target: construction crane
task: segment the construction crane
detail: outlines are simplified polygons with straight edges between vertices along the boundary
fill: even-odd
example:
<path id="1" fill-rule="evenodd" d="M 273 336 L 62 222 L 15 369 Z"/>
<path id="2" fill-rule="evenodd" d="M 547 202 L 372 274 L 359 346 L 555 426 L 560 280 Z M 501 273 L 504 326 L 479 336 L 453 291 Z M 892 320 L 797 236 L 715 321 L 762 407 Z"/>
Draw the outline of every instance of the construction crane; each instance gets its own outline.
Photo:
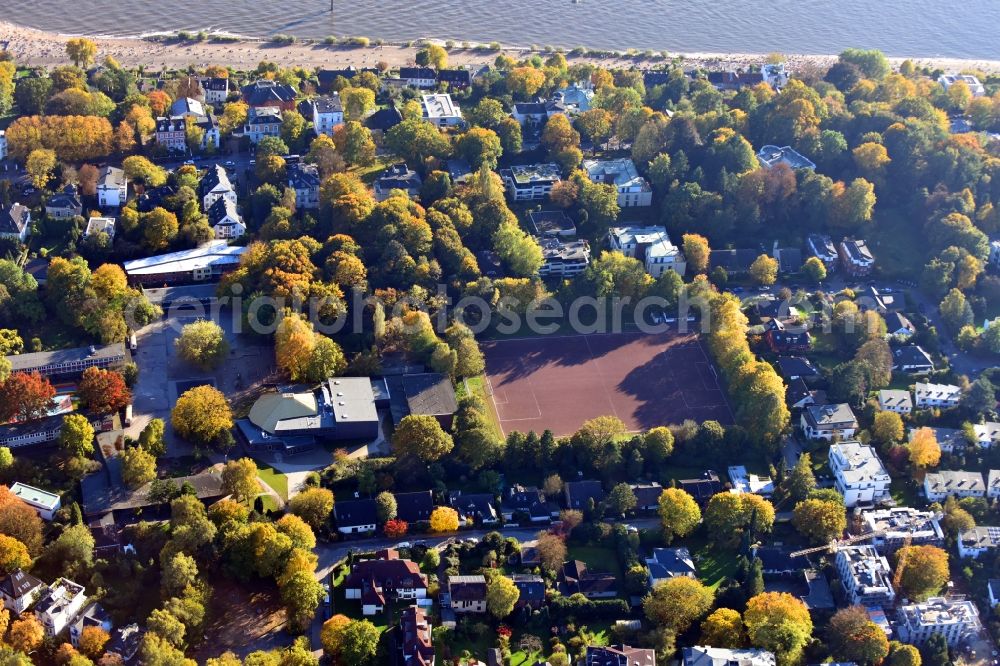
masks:
<path id="1" fill-rule="evenodd" d="M 822 546 L 796 551 L 789 554 L 790 557 L 798 557 L 821 552 L 833 552 L 842 547 L 874 538 L 884 535 L 884 531 L 879 530 L 860 535 L 849 537 L 845 539 L 834 539 L 827 544 Z"/>

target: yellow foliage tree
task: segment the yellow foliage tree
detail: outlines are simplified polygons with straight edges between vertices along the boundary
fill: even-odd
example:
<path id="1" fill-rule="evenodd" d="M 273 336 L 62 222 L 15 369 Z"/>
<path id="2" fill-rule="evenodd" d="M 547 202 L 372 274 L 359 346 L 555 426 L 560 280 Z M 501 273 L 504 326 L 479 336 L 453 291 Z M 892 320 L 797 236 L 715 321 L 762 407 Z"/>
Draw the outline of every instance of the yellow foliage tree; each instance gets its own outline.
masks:
<path id="1" fill-rule="evenodd" d="M 911 465 L 921 471 L 938 465 L 941 457 L 941 448 L 932 429 L 923 426 L 915 432 L 909 444 L 909 460 Z"/>
<path id="2" fill-rule="evenodd" d="M 434 509 L 430 517 L 430 528 L 432 532 L 438 533 L 453 532 L 457 530 L 459 525 L 459 521 L 457 511 L 449 507 L 440 506 Z"/>

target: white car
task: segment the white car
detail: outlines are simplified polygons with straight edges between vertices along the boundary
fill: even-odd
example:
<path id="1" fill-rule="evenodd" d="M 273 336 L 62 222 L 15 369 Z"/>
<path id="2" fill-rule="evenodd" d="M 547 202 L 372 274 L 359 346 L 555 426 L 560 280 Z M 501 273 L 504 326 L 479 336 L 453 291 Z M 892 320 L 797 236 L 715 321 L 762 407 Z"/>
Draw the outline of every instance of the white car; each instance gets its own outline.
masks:
<path id="1" fill-rule="evenodd" d="M 412 546 L 411 542 L 405 541 L 401 542 L 400 542 L 395 545 L 395 549 L 408 549 L 412 547 Z"/>

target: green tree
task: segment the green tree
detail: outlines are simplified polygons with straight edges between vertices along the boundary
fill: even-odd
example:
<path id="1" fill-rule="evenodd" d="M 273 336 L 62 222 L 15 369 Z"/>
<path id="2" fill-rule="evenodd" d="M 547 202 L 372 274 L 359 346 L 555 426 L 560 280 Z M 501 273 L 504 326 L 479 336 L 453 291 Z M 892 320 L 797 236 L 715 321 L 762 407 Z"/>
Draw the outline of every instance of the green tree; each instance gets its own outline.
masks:
<path id="1" fill-rule="evenodd" d="M 375 499 L 378 522 L 382 524 L 395 518 L 397 513 L 397 504 L 394 496 L 389 491 L 383 491 L 377 495 Z"/>
<path id="2" fill-rule="evenodd" d="M 496 574 L 490 576 L 487 582 L 486 598 L 487 608 L 491 615 L 498 619 L 502 619 L 510 615 L 520 596 L 519 590 L 512 580 L 505 576 Z"/>
<path id="3" fill-rule="evenodd" d="M 333 509 L 334 503 L 334 497 L 332 492 L 324 488 L 309 488 L 290 499 L 288 505 L 289 510 L 295 515 L 301 518 L 315 530 L 319 529 L 328 519 Z"/>
<path id="4" fill-rule="evenodd" d="M 846 528 L 846 515 L 842 504 L 815 499 L 805 499 L 796 505 L 793 512 L 793 524 L 798 531 L 815 543 L 825 543 L 841 536 Z"/>
<path id="5" fill-rule="evenodd" d="M 122 466 L 122 477 L 127 486 L 134 489 L 152 481 L 156 478 L 156 458 L 150 453 L 139 447 L 127 447 L 121 452 Z"/>
<path id="6" fill-rule="evenodd" d="M 457 138 L 455 145 L 456 153 L 469 162 L 473 169 L 479 169 L 484 163 L 491 169 L 495 169 L 498 161 L 503 152 L 499 136 L 493 130 L 480 127 L 472 127 Z"/>
<path id="7" fill-rule="evenodd" d="M 294 632 L 305 631 L 310 625 L 315 615 L 316 610 L 326 594 L 323 585 L 313 577 L 312 571 L 298 571 L 290 576 L 280 587 L 281 598 L 289 620 L 290 629 Z"/>
<path id="8" fill-rule="evenodd" d="M 164 440 L 165 424 L 163 420 L 158 418 L 152 418 L 140 433 L 138 440 L 139 446 L 157 458 L 163 456 L 166 452 L 166 448 Z"/>
<path id="9" fill-rule="evenodd" d="M 397 456 L 412 456 L 424 462 L 433 462 L 438 460 L 449 453 L 454 445 L 452 438 L 442 430 L 440 424 L 433 416 L 425 415 L 408 415 L 402 419 L 392 438 L 392 447 Z"/>
<path id="10" fill-rule="evenodd" d="M 750 529 L 755 536 L 771 531 L 774 520 L 774 508 L 768 501 L 758 495 L 748 494 L 718 493 L 710 499 L 703 515 L 707 528 L 722 543 L 732 546 L 738 543 L 743 533 Z"/>
<path id="11" fill-rule="evenodd" d="M 684 537 L 691 533 L 701 521 L 701 512 L 697 503 L 691 495 L 679 488 L 667 488 L 661 494 L 659 501 L 659 513 L 665 542 L 670 543 L 675 536 Z"/>
<path id="12" fill-rule="evenodd" d="M 800 502 L 808 497 L 816 487 L 816 480 L 812 468 L 811 457 L 810 453 L 802 453 L 793 468 L 783 480 L 782 485 L 789 497 L 796 502 Z"/>
<path id="13" fill-rule="evenodd" d="M 677 633 L 683 633 L 696 621 L 707 614 L 711 608 L 714 598 L 714 591 L 694 578 L 676 577 L 657 584 L 652 591 L 643 601 L 643 610 L 646 616 L 654 625 L 668 628 Z"/>
<path id="14" fill-rule="evenodd" d="M 91 455 L 94 451 L 93 443 L 94 437 L 94 429 L 86 417 L 78 413 L 70 413 L 65 416 L 59 435 L 59 444 L 63 451 L 72 457 L 85 457 Z"/>
<path id="15" fill-rule="evenodd" d="M 363 88 L 349 87 L 340 91 L 340 97 L 343 107 L 346 120 L 360 121 L 371 111 L 375 108 L 375 94 L 371 89 Z"/>
<path id="16" fill-rule="evenodd" d="M 342 124 L 335 129 L 333 136 L 333 142 L 340 153 L 348 164 L 356 166 L 368 166 L 374 163 L 376 147 L 370 130 L 360 122 L 352 120 Z M 315 148 L 316 141 L 312 144 Z"/>
<path id="17" fill-rule="evenodd" d="M 183 326 L 180 335 L 175 341 L 175 345 L 178 355 L 184 360 L 203 369 L 209 369 L 217 366 L 228 356 L 229 346 L 222 329 L 218 324 L 210 320 L 200 320 Z"/>
<path id="18" fill-rule="evenodd" d="M 196 584 L 198 577 L 198 570 L 197 563 L 193 557 L 182 552 L 171 555 L 164 563 L 161 578 L 161 583 L 165 596 L 180 596 L 188 586 Z"/>
<path id="19" fill-rule="evenodd" d="M 343 641 L 340 652 L 343 663 L 361 666 L 371 663 L 376 653 L 380 634 L 377 628 L 369 620 L 352 620 L 344 630 Z"/>
<path id="20" fill-rule="evenodd" d="M 537 240 L 532 236 L 526 233 L 514 222 L 502 223 L 493 238 L 494 249 L 499 256 L 507 265 L 514 275 L 520 277 L 529 277 L 537 273 L 543 262 L 543 252 Z"/>
<path id="21" fill-rule="evenodd" d="M 841 609 L 834 614 L 829 623 L 827 631 L 828 643 L 835 658 L 841 661 L 850 661 L 860 664 L 880 664 L 889 653 L 889 643 L 884 631 L 870 619 L 864 608 L 859 605 Z"/>
<path id="22" fill-rule="evenodd" d="M 802 272 L 812 283 L 816 284 L 827 278 L 827 271 L 825 266 L 819 258 L 815 257 L 809 257 L 803 265 Z"/>
<path id="23" fill-rule="evenodd" d="M 941 302 L 939 308 L 942 318 L 952 331 L 958 332 L 963 326 L 972 325 L 974 317 L 972 309 L 963 293 L 957 289 L 951 289 Z"/>
<path id="24" fill-rule="evenodd" d="M 635 494 L 629 484 L 623 482 L 614 486 L 607 496 L 605 500 L 606 505 L 614 515 L 624 515 L 636 509 L 637 501 Z"/>
<path id="25" fill-rule="evenodd" d="M 239 502 L 248 503 L 261 492 L 261 486 L 258 477 L 258 471 L 255 461 L 250 458 L 243 458 L 236 460 L 229 460 L 224 466 L 221 474 L 223 491 L 232 495 Z"/>

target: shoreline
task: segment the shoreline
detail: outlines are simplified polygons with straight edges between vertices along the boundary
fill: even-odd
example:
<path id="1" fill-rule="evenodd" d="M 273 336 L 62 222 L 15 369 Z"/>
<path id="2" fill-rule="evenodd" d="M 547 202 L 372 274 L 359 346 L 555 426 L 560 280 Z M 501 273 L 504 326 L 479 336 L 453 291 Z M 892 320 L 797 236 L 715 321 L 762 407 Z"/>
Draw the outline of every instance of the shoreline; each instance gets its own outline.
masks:
<path id="1" fill-rule="evenodd" d="M 21 66 L 49 68 L 70 63 L 65 51 L 65 43 L 73 37 L 84 36 L 94 41 L 98 49 L 97 63 L 109 54 L 127 68 L 143 67 L 152 70 L 223 65 L 239 70 L 254 69 L 261 60 L 273 61 L 282 66 L 322 67 L 326 68 L 371 67 L 381 60 L 394 67 L 413 64 L 419 47 L 416 42 L 404 43 L 372 40 L 371 46 L 325 45 L 322 40 L 304 40 L 289 44 L 276 44 L 264 39 L 234 35 L 221 31 L 212 32 L 225 41 L 165 41 L 169 34 L 151 32 L 142 37 L 121 37 L 70 35 L 39 30 L 0 20 L 0 40 Z M 631 55 L 622 50 L 616 54 L 576 55 L 566 52 L 567 60 L 574 62 L 591 62 L 607 68 L 653 67 L 680 59 L 686 67 L 713 69 L 739 69 L 761 64 L 767 60 L 768 54 L 752 53 L 669 52 L 666 59 L 659 54 L 651 58 L 636 52 Z M 954 72 L 965 70 L 1000 73 L 1000 60 L 935 57 L 888 57 L 894 68 L 905 60 L 912 60 L 917 66 Z M 501 52 L 517 60 L 535 53 L 546 54 L 524 46 L 502 45 L 500 51 L 476 49 L 474 44 L 472 48 L 454 47 L 449 52 L 449 66 L 480 65 L 491 63 Z M 789 67 L 792 71 L 828 67 L 836 61 L 837 56 L 828 54 L 784 54 Z M 421 41 L 444 45 L 446 40 L 426 39 Z"/>

